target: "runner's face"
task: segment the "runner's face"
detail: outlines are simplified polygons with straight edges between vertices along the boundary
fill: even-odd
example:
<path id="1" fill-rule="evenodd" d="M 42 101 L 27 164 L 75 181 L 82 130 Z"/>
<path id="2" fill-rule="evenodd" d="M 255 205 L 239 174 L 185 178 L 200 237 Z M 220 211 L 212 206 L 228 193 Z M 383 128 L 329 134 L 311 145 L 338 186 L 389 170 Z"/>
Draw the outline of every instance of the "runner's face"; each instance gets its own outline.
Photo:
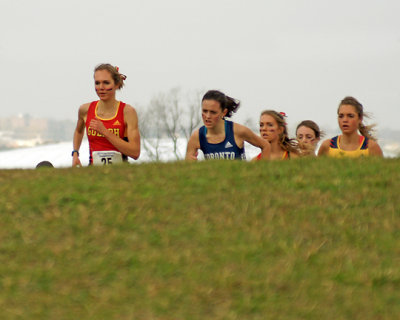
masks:
<path id="1" fill-rule="evenodd" d="M 271 116 L 267 114 L 265 114 L 260 117 L 260 136 L 264 139 L 268 140 L 270 143 L 279 139 L 279 135 L 282 133 L 283 129 L 279 127 L 277 121 Z"/>
<path id="2" fill-rule="evenodd" d="M 215 100 L 203 100 L 202 103 L 202 116 L 203 122 L 206 128 L 211 128 L 215 127 L 218 122 L 221 121 L 226 114 L 227 110 L 223 111 L 222 110 L 219 102 Z"/>
<path id="3" fill-rule="evenodd" d="M 95 88 L 96 92 L 98 96 L 101 100 L 107 100 L 111 98 L 115 98 L 115 93 L 117 89 L 117 87 L 114 82 L 109 71 L 105 70 L 99 70 L 94 73 Z"/>
<path id="4" fill-rule="evenodd" d="M 342 133 L 346 134 L 345 133 L 349 134 L 357 131 L 360 124 L 362 120 L 359 117 L 354 106 L 350 105 L 341 105 L 338 111 L 338 120 L 339 126 L 342 132 Z"/>
<path id="5" fill-rule="evenodd" d="M 301 145 L 310 145 L 315 147 L 317 144 L 319 140 L 319 138 L 316 138 L 314 130 L 311 129 L 311 128 L 304 126 L 300 126 L 297 131 L 296 136 Z"/>

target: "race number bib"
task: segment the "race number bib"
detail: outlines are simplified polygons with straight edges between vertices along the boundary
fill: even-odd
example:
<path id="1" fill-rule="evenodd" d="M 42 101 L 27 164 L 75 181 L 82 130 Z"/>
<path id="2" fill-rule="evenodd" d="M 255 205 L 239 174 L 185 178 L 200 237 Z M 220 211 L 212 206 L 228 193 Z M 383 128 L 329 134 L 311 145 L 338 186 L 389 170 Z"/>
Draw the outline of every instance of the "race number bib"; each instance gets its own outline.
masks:
<path id="1" fill-rule="evenodd" d="M 96 165 L 108 165 L 122 163 L 122 155 L 120 152 L 114 151 L 94 151 L 93 153 L 92 151 L 93 164 Z"/>

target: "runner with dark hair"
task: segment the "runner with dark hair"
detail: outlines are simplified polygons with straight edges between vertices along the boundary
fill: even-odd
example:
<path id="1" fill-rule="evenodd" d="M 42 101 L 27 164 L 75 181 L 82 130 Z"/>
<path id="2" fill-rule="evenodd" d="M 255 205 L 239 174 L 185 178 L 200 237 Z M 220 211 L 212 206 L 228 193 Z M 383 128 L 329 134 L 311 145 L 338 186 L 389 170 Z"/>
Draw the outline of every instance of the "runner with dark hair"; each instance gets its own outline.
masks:
<path id="1" fill-rule="evenodd" d="M 186 160 L 197 160 L 198 150 L 200 149 L 204 154 L 205 159 L 223 159 L 232 160 L 236 159 L 245 160 L 245 154 L 244 143 L 245 141 L 257 147 L 261 148 L 262 152 L 261 154 L 263 159 L 269 159 L 270 147 L 269 143 L 258 136 L 247 127 L 225 119 L 227 117 L 231 117 L 234 112 L 239 108 L 240 102 L 232 98 L 217 90 L 210 90 L 202 97 L 202 117 L 204 125 L 199 129 L 194 131 L 188 142 L 186 156 Z"/>

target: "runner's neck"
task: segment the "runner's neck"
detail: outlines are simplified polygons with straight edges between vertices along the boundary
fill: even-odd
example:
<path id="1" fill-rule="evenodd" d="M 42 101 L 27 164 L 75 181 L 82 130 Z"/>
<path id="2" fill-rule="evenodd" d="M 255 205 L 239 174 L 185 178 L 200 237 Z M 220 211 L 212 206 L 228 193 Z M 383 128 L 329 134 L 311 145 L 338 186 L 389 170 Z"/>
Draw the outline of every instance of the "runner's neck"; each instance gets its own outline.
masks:
<path id="1" fill-rule="evenodd" d="M 225 120 L 222 120 L 217 123 L 215 127 L 211 128 L 207 128 L 207 134 L 214 135 L 220 135 L 225 134 Z"/>
<path id="2" fill-rule="evenodd" d="M 101 100 L 98 102 L 97 109 L 97 114 L 104 116 L 102 117 L 112 116 L 115 114 L 119 104 L 119 101 L 118 101 L 114 99 L 114 100 L 105 101 Z"/>

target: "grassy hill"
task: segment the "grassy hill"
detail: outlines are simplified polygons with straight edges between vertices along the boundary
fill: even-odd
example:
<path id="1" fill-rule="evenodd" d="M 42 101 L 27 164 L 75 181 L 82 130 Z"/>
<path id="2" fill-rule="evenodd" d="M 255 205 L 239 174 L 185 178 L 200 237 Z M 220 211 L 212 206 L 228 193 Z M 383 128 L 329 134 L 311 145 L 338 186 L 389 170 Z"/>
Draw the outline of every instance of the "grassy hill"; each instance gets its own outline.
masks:
<path id="1" fill-rule="evenodd" d="M 241 162 L 155 163 L 136 165 L 71 169 L 0 170 L 0 319 L 399 319 L 400 312 L 400 159 L 361 159 L 357 160 L 302 159 L 282 162 L 245 163 Z"/>

